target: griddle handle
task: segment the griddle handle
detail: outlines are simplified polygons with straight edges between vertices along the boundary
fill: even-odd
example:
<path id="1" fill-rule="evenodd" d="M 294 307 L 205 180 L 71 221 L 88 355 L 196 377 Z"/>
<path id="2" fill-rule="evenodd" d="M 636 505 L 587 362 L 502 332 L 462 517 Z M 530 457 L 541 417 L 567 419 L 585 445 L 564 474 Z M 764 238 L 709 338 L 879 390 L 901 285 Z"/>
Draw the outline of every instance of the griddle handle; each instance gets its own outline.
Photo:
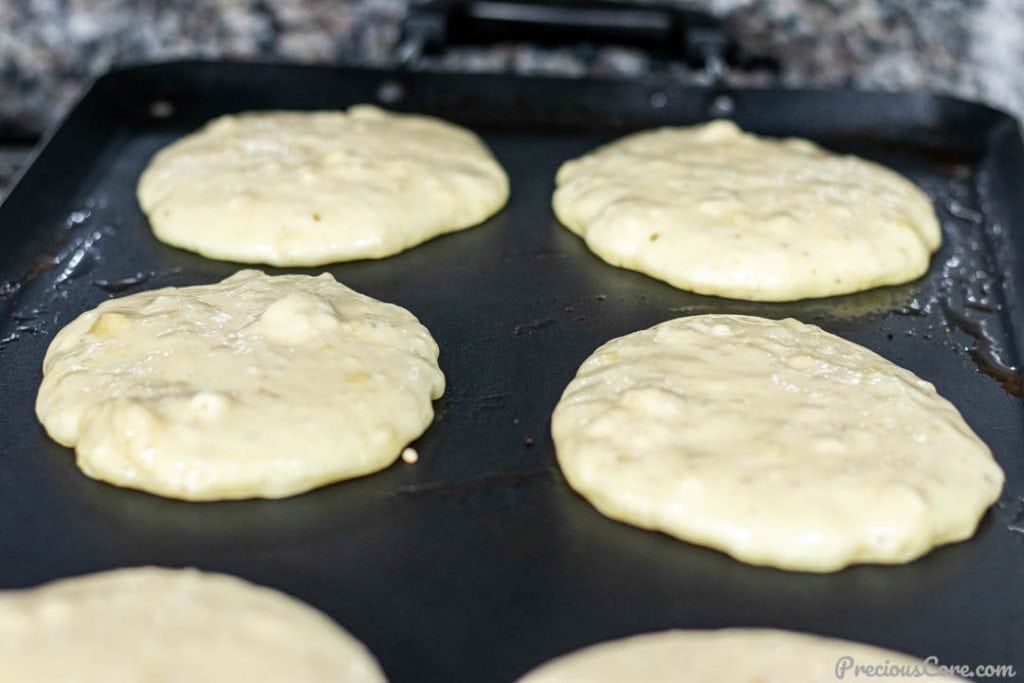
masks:
<path id="1" fill-rule="evenodd" d="M 619 44 L 641 48 L 648 52 L 700 68 L 715 64 L 736 65 L 738 58 L 737 45 L 718 19 L 704 13 L 667 6 L 652 5 L 642 6 L 617 1 L 581 0 L 429 0 L 412 4 L 404 26 L 404 45 L 413 47 L 412 52 L 439 52 L 457 44 L 489 44 L 520 41 L 562 45 L 577 43 Z"/>

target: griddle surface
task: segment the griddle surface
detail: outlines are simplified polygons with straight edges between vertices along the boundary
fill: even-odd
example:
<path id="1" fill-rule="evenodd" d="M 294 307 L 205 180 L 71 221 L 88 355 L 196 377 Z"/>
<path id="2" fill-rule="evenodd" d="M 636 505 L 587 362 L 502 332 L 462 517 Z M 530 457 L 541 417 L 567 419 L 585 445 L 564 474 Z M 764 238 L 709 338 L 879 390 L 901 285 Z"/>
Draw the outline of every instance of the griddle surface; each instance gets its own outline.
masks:
<path id="1" fill-rule="evenodd" d="M 234 574 L 287 591 L 331 615 L 372 648 L 393 683 L 432 681 L 509 681 L 550 657 L 597 641 L 664 628 L 775 626 L 869 642 L 954 664 L 1009 663 L 1024 667 L 1024 543 L 1019 501 L 1024 490 L 1024 416 L 1014 388 L 1021 325 L 1024 207 L 1015 186 L 1024 171 L 1024 150 L 1014 121 L 985 107 L 924 95 L 759 91 L 732 92 L 735 120 L 758 133 L 799 135 L 888 164 L 917 181 L 935 201 L 946 239 L 927 276 L 918 282 L 842 297 L 785 304 L 758 304 L 694 295 L 601 262 L 555 220 L 549 207 L 557 165 L 623 133 L 655 125 L 704 121 L 718 92 L 658 81 L 624 82 L 391 73 L 346 69 L 225 64 L 177 63 L 118 72 L 101 80 L 49 143 L 0 211 L 0 588 L 28 586 L 59 577 L 129 565 L 195 566 Z M 438 340 L 449 385 L 431 429 L 415 444 L 420 461 L 281 501 L 188 504 L 93 482 L 76 471 L 71 453 L 48 439 L 32 413 L 44 353 L 53 333 L 80 313 L 114 295 L 158 287 L 218 281 L 241 267 L 166 247 L 153 239 L 133 194 L 137 177 L 155 151 L 217 114 L 253 108 L 341 107 L 378 98 L 380 92 L 393 108 L 441 115 L 477 129 L 509 172 L 513 195 L 507 208 L 482 226 L 446 236 L 387 260 L 340 264 L 325 268 L 350 287 L 414 311 Z M 571 491 L 557 469 L 548 427 L 551 410 L 581 361 L 606 340 L 677 316 L 722 311 L 802 319 L 862 344 L 935 383 L 992 449 L 1007 475 L 1006 489 L 973 538 L 901 567 L 858 566 L 829 576 L 745 566 L 719 553 L 607 520 Z"/>

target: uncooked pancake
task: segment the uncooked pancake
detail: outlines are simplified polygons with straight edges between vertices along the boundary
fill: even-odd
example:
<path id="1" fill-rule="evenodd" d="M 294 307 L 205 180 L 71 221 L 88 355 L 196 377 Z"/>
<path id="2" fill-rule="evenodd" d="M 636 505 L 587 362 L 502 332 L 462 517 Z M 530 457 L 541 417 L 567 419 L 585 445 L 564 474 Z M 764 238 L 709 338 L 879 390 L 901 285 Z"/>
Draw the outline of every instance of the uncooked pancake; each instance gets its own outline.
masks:
<path id="1" fill-rule="evenodd" d="M 898 563 L 910 561 L 936 546 L 972 536 L 982 514 L 1000 493 L 1004 475 L 984 443 L 971 431 L 954 406 L 938 395 L 933 386 L 867 349 L 800 322 L 731 315 L 704 315 L 672 320 L 606 343 L 584 362 L 554 411 L 551 427 L 559 463 L 571 486 L 609 517 L 717 549 L 745 562 L 795 570 L 827 572 L 855 563 Z"/>
<path id="2" fill-rule="evenodd" d="M 583 238 L 593 252 L 612 265 L 638 271 L 686 290 L 739 299 L 778 301 L 843 294 L 913 280 L 926 272 L 931 255 L 941 244 L 940 226 L 928 197 L 910 181 L 888 168 L 856 157 L 835 155 L 806 140 L 761 138 L 744 132 L 726 120 L 698 126 L 660 129 L 633 134 L 565 164 L 559 169 L 553 203 L 560 222 Z"/>
<path id="3" fill-rule="evenodd" d="M 47 353 L 35 410 L 51 438 L 76 450 L 78 466 L 93 478 L 166 496 L 194 500 L 288 496 L 337 480 L 365 475 L 392 464 L 407 444 L 423 432 L 433 419 L 432 400 L 443 393 L 445 379 L 437 364 L 438 348 L 428 331 L 405 309 L 369 298 L 337 283 L 330 274 L 271 276 L 247 269 L 216 284 L 154 290 L 107 301 L 77 318 L 58 333 Z"/>
<path id="4" fill-rule="evenodd" d="M 34 589 L 0 592 L 0 681 L 46 683 L 135 683 L 146 681 L 165 683 L 221 683 L 227 681 L 279 683 L 384 683 L 385 678 L 372 654 L 354 637 L 318 611 L 285 594 L 228 575 L 142 566 L 53 582 Z"/>
<path id="5" fill-rule="evenodd" d="M 481 140 L 467 129 L 430 117 L 389 113 L 367 104 L 341 112 L 253 112 L 221 117 L 157 153 L 139 181 L 138 199 L 158 240 L 217 259 L 284 266 L 308 266 L 348 260 L 387 257 L 444 233 L 474 226 L 498 211 L 508 199 L 508 178 Z"/>
<path id="6" fill-rule="evenodd" d="M 878 679 L 888 681 L 963 680 L 941 674 L 942 662 L 921 660 L 911 656 L 865 644 L 782 630 L 737 628 L 717 630 L 677 630 L 646 634 L 597 644 L 552 660 L 521 678 L 519 683 L 620 683 L 628 681 L 655 683 L 830 683 L 839 680 Z"/>

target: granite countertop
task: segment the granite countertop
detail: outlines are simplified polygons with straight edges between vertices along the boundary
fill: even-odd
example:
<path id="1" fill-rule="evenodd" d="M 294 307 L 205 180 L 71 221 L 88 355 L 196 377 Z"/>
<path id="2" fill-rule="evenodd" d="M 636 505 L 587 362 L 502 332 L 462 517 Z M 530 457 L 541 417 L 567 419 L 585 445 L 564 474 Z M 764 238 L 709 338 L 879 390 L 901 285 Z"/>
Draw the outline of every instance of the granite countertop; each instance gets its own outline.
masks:
<path id="1" fill-rule="evenodd" d="M 410 0 L 223 0 L 217 4 L 202 0 L 68 0 L 61 2 L 0 1 L 0 84 L 0 139 L 30 139 L 58 121 L 89 79 L 115 65 L 187 57 L 278 60 L 327 63 L 344 62 L 383 65 L 391 63 Z M 681 5 L 705 9 L 724 18 L 745 49 L 775 57 L 782 65 L 780 84 L 936 91 L 987 102 L 1024 118 L 1024 32 L 1024 2 L 1014 0 L 724 0 L 675 1 Z M 503 45 L 486 48 L 462 48 L 430 61 L 430 67 L 462 70 L 634 77 L 651 69 L 651 60 L 639 51 L 618 48 L 590 49 L 540 49 L 525 45 Z M 679 78 L 700 77 L 680 68 Z"/>

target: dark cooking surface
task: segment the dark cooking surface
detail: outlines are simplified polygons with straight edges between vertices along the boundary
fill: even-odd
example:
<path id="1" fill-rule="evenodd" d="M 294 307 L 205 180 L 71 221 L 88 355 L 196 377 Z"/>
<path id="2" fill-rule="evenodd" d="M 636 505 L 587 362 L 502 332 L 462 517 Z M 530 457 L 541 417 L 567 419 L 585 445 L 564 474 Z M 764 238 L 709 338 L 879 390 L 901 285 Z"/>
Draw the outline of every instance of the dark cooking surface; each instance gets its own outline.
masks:
<path id="1" fill-rule="evenodd" d="M 1014 122 L 986 108 L 928 96 L 757 91 L 735 92 L 735 119 L 758 132 L 805 135 L 891 165 L 917 181 L 935 200 L 947 239 L 926 277 L 917 283 L 833 299 L 783 304 L 753 304 L 689 294 L 601 262 L 554 220 L 548 204 L 558 164 L 630 129 L 706 119 L 713 92 L 665 84 L 427 75 L 399 76 L 350 69 L 191 64 L 152 66 L 105 78 L 66 123 L 0 211 L 0 587 L 25 586 L 72 574 L 145 563 L 224 571 L 282 589 L 328 612 L 374 650 L 392 681 L 507 681 L 554 655 L 603 639 L 670 627 L 777 626 L 870 642 L 957 664 L 1012 663 L 1024 668 L 1024 540 L 1019 502 L 1024 489 L 1024 423 L 1018 376 L 1002 366 L 1017 365 L 1024 295 L 1019 247 L 1024 244 L 1024 200 L 1015 187 L 1024 171 L 1024 151 Z M 417 444 L 419 462 L 287 500 L 189 504 L 111 487 L 78 474 L 69 451 L 47 440 L 31 409 L 50 335 L 76 315 L 119 291 L 220 280 L 240 267 L 165 247 L 152 238 L 133 196 L 136 179 L 152 152 L 216 114 L 248 108 L 335 107 L 377 99 L 379 93 L 396 108 L 436 113 L 471 125 L 483 135 L 512 177 L 512 201 L 502 213 L 478 228 L 446 236 L 390 259 L 327 267 L 350 287 L 411 309 L 435 334 L 449 384 L 433 425 Z M 580 362 L 601 342 L 682 314 L 714 311 L 797 317 L 866 345 L 936 384 L 994 451 L 1008 477 L 1005 491 L 973 539 L 900 567 L 860 566 L 832 575 L 799 574 L 742 565 L 723 555 L 606 520 L 568 489 L 556 467 L 548 427 L 549 413 Z M 979 367 L 1001 375 L 1008 390 Z"/>

